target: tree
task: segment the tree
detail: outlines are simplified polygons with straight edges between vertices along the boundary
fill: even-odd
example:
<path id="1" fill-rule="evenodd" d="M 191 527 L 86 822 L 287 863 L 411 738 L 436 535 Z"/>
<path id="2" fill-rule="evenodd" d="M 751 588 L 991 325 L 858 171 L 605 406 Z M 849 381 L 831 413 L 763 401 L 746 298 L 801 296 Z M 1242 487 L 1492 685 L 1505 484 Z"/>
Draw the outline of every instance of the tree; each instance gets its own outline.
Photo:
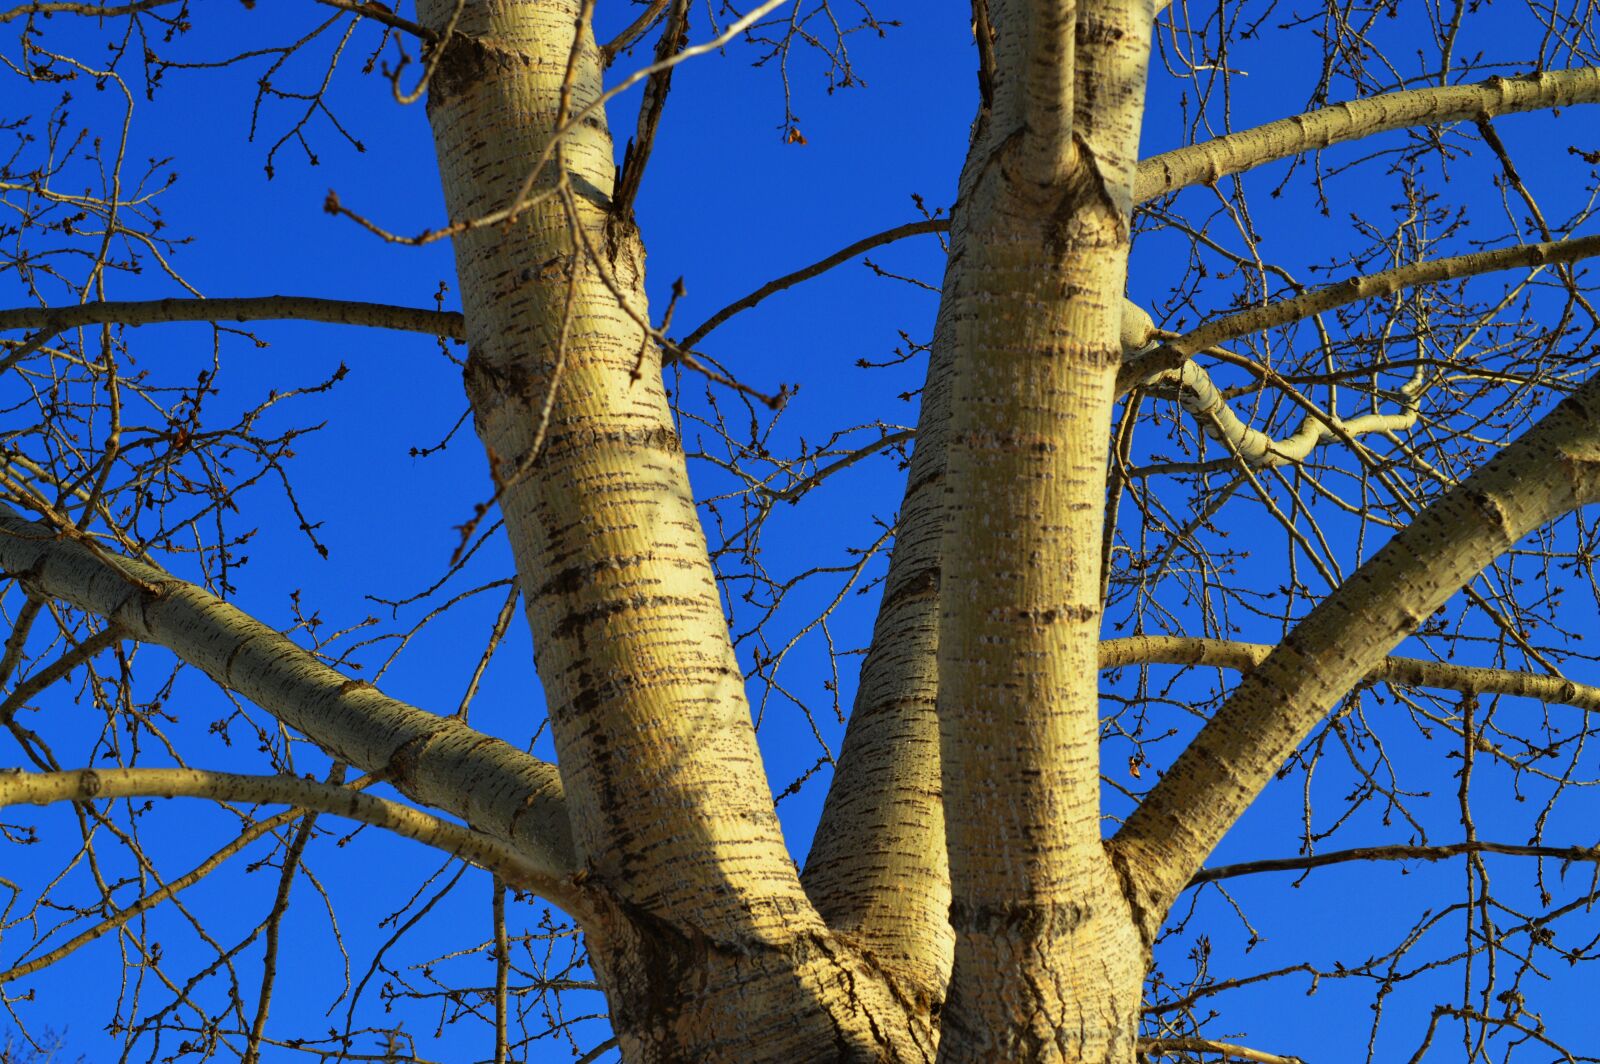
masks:
<path id="1" fill-rule="evenodd" d="M 1254 873 L 1362 862 L 1461 860 L 1466 899 L 1424 914 L 1400 946 L 1325 975 L 1371 983 L 1376 1005 L 1450 961 L 1450 998 L 1405 1029 L 1417 1059 L 1458 1028 L 1467 1058 L 1570 1053 L 1530 996 L 1548 961 L 1592 956 L 1556 923 L 1594 897 L 1547 877 L 1600 857 L 1580 829 L 1589 721 L 1600 693 L 1564 673 L 1593 617 L 1595 525 L 1581 511 L 1600 496 L 1600 381 L 1585 365 L 1600 326 L 1581 272 L 1596 181 L 1594 146 L 1537 144 L 1537 175 L 1561 174 L 1564 219 L 1542 209 L 1499 120 L 1600 101 L 1600 68 L 1587 12 L 1327 7 L 1313 24 L 1282 13 L 1164 11 L 1140 3 L 980 0 L 972 9 L 977 106 L 954 208 L 852 244 L 679 333 L 679 290 L 652 316 L 636 204 L 679 68 L 743 39 L 781 67 L 814 43 L 842 88 L 856 81 L 836 12 L 773 0 L 740 11 L 671 0 L 598 13 L 592 0 L 420 0 L 412 14 L 357 0 L 308 2 L 322 22 L 220 60 L 172 58 L 205 12 L 171 0 L 118 4 L 27 2 L 0 13 L 20 28 L 13 78 L 31 89 L 89 83 L 115 103 L 108 132 L 75 140 L 65 108 L 27 127 L 0 175 L 17 306 L 1 313 L 8 419 L 0 477 L 0 563 L 9 581 L 3 720 L 20 770 L 0 776 L 0 803 L 65 803 L 60 868 L 26 858 L 34 821 L 8 821 L 7 888 L 36 941 L 0 978 L 16 985 L 111 934 L 137 987 L 112 1025 L 143 1053 L 354 1056 L 352 1028 L 269 1027 L 288 900 L 333 815 L 439 848 L 494 875 L 493 985 L 440 990 L 445 1006 L 492 1023 L 495 1060 L 538 1051 L 513 1036 L 507 890 L 549 902 L 582 929 L 582 953 L 531 989 L 599 986 L 623 1057 L 635 1061 L 1291 1059 L 1213 1034 L 1208 1000 L 1257 976 L 1213 977 L 1192 888 Z M 508 544 L 516 579 L 482 582 L 505 599 L 457 713 L 409 706 L 355 672 L 375 636 L 323 633 L 313 607 L 286 632 L 253 618 L 235 596 L 251 536 L 230 514 L 258 480 L 281 482 L 291 525 L 326 552 L 287 472 L 303 429 L 270 428 L 280 406 L 340 386 L 343 364 L 324 381 L 215 415 L 223 354 L 191 384 L 152 361 L 131 326 L 210 321 L 219 349 L 240 323 L 268 318 L 420 332 L 467 345 L 461 373 L 493 489 L 463 521 L 448 581 L 488 542 Z M 410 236 L 346 191 L 322 205 L 369 245 L 453 247 L 461 312 L 312 296 L 112 300 L 122 274 L 149 267 L 178 279 L 156 205 L 166 164 L 136 173 L 129 133 L 134 100 L 215 65 L 258 72 L 252 123 L 287 103 L 298 115 L 265 154 L 268 177 L 317 135 L 349 138 L 327 86 L 357 41 L 372 83 L 426 106 L 449 222 Z M 874 631 L 814 839 L 799 870 L 777 816 L 746 690 L 779 688 L 776 652 L 728 616 L 791 617 L 756 548 L 782 507 L 876 454 L 911 449 Z M 949 233 L 917 429 L 834 435 L 774 458 L 777 394 L 704 343 L 712 330 L 768 295 L 904 236 Z M 468 703 L 521 600 L 558 767 L 469 724 Z M 1273 33 L 1313 48 L 1311 108 L 1228 133 L 1239 51 Z M 235 945 L 210 937 L 180 895 L 255 841 L 278 873 L 272 910 Z M 1302 781 L 1306 824 L 1299 855 L 1206 868 L 1205 862 L 1275 776 Z M 153 797 L 211 799 L 240 817 L 232 841 L 182 877 L 163 870 L 144 824 L 170 814 Z M 1354 211 L 1350 246 L 1264 257 L 1260 199 L 1298 179 L 1292 211 Z M 205 748 L 170 744 L 195 671 L 236 701 Z M 166 904 L 192 924 L 212 958 L 178 982 L 144 922 Z M 1531 841 L 1478 835 L 1484 793 L 1536 798 Z M 696 500 L 685 461 L 691 435 L 725 443 L 724 496 Z M 1398 769 L 1377 706 L 1401 707 L 1429 767 Z M 1447 177 L 1497 189 L 1505 220 L 1494 227 L 1450 198 Z M 26 715 L 62 691 L 105 711 L 103 723 L 36 721 Z M 1340 202 L 1346 167 L 1385 189 L 1383 224 Z M 1408 952 L 1447 917 L 1467 935 L 1456 955 L 1412 964 Z M 1457 839 L 1411 780 L 1451 781 Z M 1141 126 L 1161 121 L 1186 143 L 1139 161 Z M 619 163 L 609 126 L 632 89 L 639 111 Z M 1202 665 L 1243 673 L 1218 699 L 1185 669 Z M 263 976 L 247 998 L 234 960 L 260 943 Z M 1489 888 L 1494 855 L 1515 858 L 1520 894 Z M 1380 841 L 1332 849 L 1319 844 L 1346 825 Z M 235 734 L 258 746 L 254 771 L 233 771 Z M 1283 560 L 1263 573 L 1264 525 L 1287 544 Z M 327 76 L 302 87 L 293 72 L 315 49 Z M 846 564 L 846 589 L 866 574 L 882 542 Z M 383 1059 L 417 1056 L 396 1023 Z M 1430 51 L 1387 59 L 1389 34 Z M 1155 45 L 1172 84 L 1145 83 Z M 1236 641 L 1243 628 L 1271 631 L 1275 646 Z M 791 108 L 784 138 L 806 141 Z"/>

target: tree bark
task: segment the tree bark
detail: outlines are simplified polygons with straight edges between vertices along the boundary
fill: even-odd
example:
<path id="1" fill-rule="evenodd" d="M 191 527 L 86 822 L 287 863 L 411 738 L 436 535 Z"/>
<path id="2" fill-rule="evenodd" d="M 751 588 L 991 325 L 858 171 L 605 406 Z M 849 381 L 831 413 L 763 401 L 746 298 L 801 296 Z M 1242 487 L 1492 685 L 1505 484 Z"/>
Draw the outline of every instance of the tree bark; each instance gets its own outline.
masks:
<path id="1" fill-rule="evenodd" d="M 525 598 L 583 879 L 603 911 L 584 928 L 624 1054 L 631 1061 L 928 1060 L 933 1054 L 932 1017 L 863 950 L 828 929 L 805 896 L 780 832 L 660 371 L 660 351 L 645 333 L 644 254 L 636 229 L 610 208 L 615 156 L 601 107 L 601 58 L 578 0 L 469 0 L 439 62 L 428 102 L 448 208 L 458 223 L 503 208 L 560 129 L 562 141 L 532 185 L 534 202 L 505 224 L 465 228 L 454 240 L 469 346 L 466 388 L 491 467 Z M 423 23 L 442 27 L 454 4 L 440 0 L 421 5 Z"/>
<path id="2" fill-rule="evenodd" d="M 992 135 L 974 146 L 983 171 L 962 211 L 971 287 L 954 295 L 955 367 L 940 605 L 938 698 L 956 955 L 941 1037 L 941 1060 L 1131 1061 L 1147 951 L 1102 845 L 1099 818 L 1097 650 L 1105 456 L 1120 347 L 1128 231 L 1151 22 L 1150 4 L 1018 2 L 988 7 L 997 36 Z"/>
<path id="3" fill-rule="evenodd" d="M 148 564 L 90 548 L 0 505 L 0 569 L 19 576 L 39 593 L 105 618 L 133 640 L 162 646 L 218 683 L 263 707 L 330 753 L 362 770 L 379 774 L 413 800 L 461 817 L 475 829 L 518 846 L 523 856 L 551 875 L 569 875 L 575 867 L 560 781 L 555 767 L 450 718 L 439 716 L 388 697 L 367 682 L 354 680 L 329 667 L 282 634 L 205 591 Z"/>

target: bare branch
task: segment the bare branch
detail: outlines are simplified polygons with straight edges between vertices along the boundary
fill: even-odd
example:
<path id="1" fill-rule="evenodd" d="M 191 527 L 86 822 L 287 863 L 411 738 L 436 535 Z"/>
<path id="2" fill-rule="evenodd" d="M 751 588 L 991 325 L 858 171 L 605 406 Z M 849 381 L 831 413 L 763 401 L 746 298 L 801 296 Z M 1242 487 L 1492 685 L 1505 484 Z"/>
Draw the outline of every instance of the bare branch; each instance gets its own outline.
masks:
<path id="1" fill-rule="evenodd" d="M 7 721 L 32 698 L 52 684 L 68 675 L 79 666 L 126 637 L 115 625 L 109 625 L 62 654 L 55 662 L 18 683 L 0 704 L 0 722 Z"/>
<path id="2" fill-rule="evenodd" d="M 353 13 L 359 17 L 375 21 L 391 28 L 405 32 L 427 42 L 436 42 L 441 38 L 438 33 L 427 27 L 397 15 L 385 5 L 368 0 L 316 0 L 317 3 Z"/>
<path id="3" fill-rule="evenodd" d="M 1495 694 L 1529 698 L 1549 704 L 1560 704 L 1600 713 L 1600 689 L 1563 678 L 1508 669 L 1476 667 L 1390 656 L 1365 676 L 1363 683 L 1384 682 L 1399 685 L 1448 689 L 1480 694 Z M 1184 636 L 1135 636 L 1102 641 L 1100 664 L 1102 670 L 1141 664 L 1189 665 L 1217 667 L 1247 672 L 1264 662 L 1275 648 L 1271 645 Z"/>
<path id="4" fill-rule="evenodd" d="M 367 682 L 348 679 L 282 635 L 208 593 L 153 566 L 90 548 L 0 505 L 0 568 L 19 578 L 36 593 L 60 599 L 121 626 L 128 638 L 162 645 L 228 689 L 238 691 L 339 758 L 385 778 L 416 801 L 461 817 L 476 829 L 516 845 L 528 861 L 552 876 L 564 875 L 572 864 L 570 836 L 556 768 L 450 718 L 439 717 L 385 696 Z"/>
<path id="5" fill-rule="evenodd" d="M 18 18 L 35 14 L 51 15 L 56 14 L 72 14 L 98 18 L 108 18 L 131 14 L 135 14 L 177 2 L 177 0 L 141 0 L 119 5 L 104 5 L 91 3 L 73 2 L 69 0 L 41 0 L 25 4 L 0 12 L 0 25 Z"/>
<path id="6" fill-rule="evenodd" d="M 1216 1054 L 1228 1059 L 1250 1062 L 1254 1064 L 1304 1064 L 1302 1058 L 1269 1053 L 1234 1044 L 1199 1038 L 1157 1038 L 1140 1040 L 1140 1050 L 1146 1057 L 1187 1055 L 1195 1053 Z"/>
<path id="7" fill-rule="evenodd" d="M 628 222 L 632 219 L 633 203 L 642 182 L 645 168 L 652 153 L 657 132 L 671 85 L 673 67 L 667 66 L 650 77 L 646 83 L 637 119 L 635 137 L 628 142 L 612 196 L 612 212 L 617 221 Z M 688 0 L 676 0 L 668 14 L 655 54 L 658 61 L 669 59 L 686 44 L 688 27 Z"/>
<path id="8" fill-rule="evenodd" d="M 1574 262 L 1600 254 L 1600 234 L 1569 239 L 1528 244 L 1413 263 L 1372 274 L 1360 275 L 1283 300 L 1271 302 L 1221 317 L 1125 361 L 1118 371 L 1118 395 L 1124 394 L 1139 383 L 1182 366 L 1189 357 L 1245 335 L 1290 324 L 1348 304 L 1398 293 L 1407 289 L 1503 270 Z M 1185 375 L 1185 382 L 1193 389 L 1209 387 L 1209 377 Z M 1269 369 L 1250 364 L 1253 372 L 1270 373 Z"/>
<path id="9" fill-rule="evenodd" d="M 226 860 L 250 844 L 273 831 L 298 819 L 303 814 L 297 809 L 293 809 L 252 825 L 188 872 L 122 908 L 53 950 L 0 972 L 0 986 L 48 967 L 86 945 L 172 898 L 217 870 Z M 16 777 L 13 773 L 0 774 L 0 784 Z"/>
<path id="10" fill-rule="evenodd" d="M 1290 858 L 1250 861 L 1203 869 L 1190 880 L 1190 886 L 1265 872 L 1300 871 L 1359 861 L 1417 861 L 1434 862 L 1464 855 L 1491 854 L 1544 858 L 1567 862 L 1600 863 L 1600 847 L 1578 846 L 1561 847 L 1469 840 L 1459 843 L 1433 846 L 1400 844 L 1363 847 L 1305 855 Z"/>
<path id="11" fill-rule="evenodd" d="M 617 55 L 627 48 L 652 27 L 672 0 L 652 0 L 645 11 L 632 23 L 611 40 L 600 48 L 603 63 L 608 66 L 614 61 Z"/>
<path id="12" fill-rule="evenodd" d="M 1598 374 L 1516 441 L 1424 511 L 1303 619 L 1261 665 L 1253 669 L 1127 820 L 1111 845 L 1136 892 L 1136 907 L 1152 937 L 1168 904 L 1319 718 L 1484 567 L 1526 535 L 1574 509 L 1600 499 L 1600 378 Z"/>
<path id="13" fill-rule="evenodd" d="M 256 804 L 283 804 L 354 820 L 442 850 L 493 871 L 516 888 L 540 894 L 560 906 L 580 906 L 579 894 L 565 876 L 552 874 L 547 866 L 531 860 L 506 842 L 441 820 L 421 811 L 347 787 L 289 776 L 256 776 L 181 768 L 105 768 L 49 773 L 0 772 L 0 806 L 142 797 L 187 797 Z"/>
<path id="14" fill-rule="evenodd" d="M 1225 176 L 1306 152 L 1413 126 L 1433 125 L 1600 101 L 1600 68 L 1585 67 L 1543 72 L 1518 78 L 1492 78 L 1479 84 L 1407 90 L 1334 105 L 1154 156 L 1140 165 L 1133 198 L 1141 203 L 1190 185 L 1213 183 Z"/>
<path id="15" fill-rule="evenodd" d="M 948 219 L 928 219 L 902 225 L 861 239 L 814 263 L 771 281 L 717 312 L 690 332 L 677 346 L 690 351 L 710 333 L 735 315 L 756 305 L 769 296 L 822 273 L 875 248 L 910 236 L 949 231 Z"/>
<path id="16" fill-rule="evenodd" d="M 133 326 L 160 323 L 277 320 L 296 320 L 364 326 L 422 333 L 459 340 L 466 334 L 460 313 L 411 307 L 300 296 L 267 296 L 208 299 L 179 298 L 147 301 L 108 301 L 60 306 L 0 310 L 0 330 L 40 329 L 51 335 L 87 325 L 118 324 Z"/>

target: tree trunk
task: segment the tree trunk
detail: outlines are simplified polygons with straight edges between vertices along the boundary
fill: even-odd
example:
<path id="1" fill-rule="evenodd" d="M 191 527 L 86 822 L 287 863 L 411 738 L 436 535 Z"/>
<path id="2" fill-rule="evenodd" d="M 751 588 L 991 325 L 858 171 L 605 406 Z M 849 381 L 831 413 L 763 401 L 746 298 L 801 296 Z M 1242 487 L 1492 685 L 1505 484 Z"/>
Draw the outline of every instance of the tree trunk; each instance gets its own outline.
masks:
<path id="1" fill-rule="evenodd" d="M 830 932 L 803 892 L 778 829 L 659 370 L 659 352 L 647 336 L 642 246 L 631 222 L 610 210 L 615 156 L 601 109 L 598 53 L 576 0 L 476 0 L 442 48 L 428 103 L 455 240 L 470 355 L 465 380 L 521 578 L 585 886 L 599 902 L 585 932 L 629 1060 L 932 1060 L 938 1002 L 927 986 L 947 946 L 932 938 L 931 971 L 894 948 L 879 962 L 884 937 Z M 944 1059 L 1130 1062 L 1145 950 L 1098 837 L 1094 685 L 1103 432 L 1114 380 L 1136 121 L 1149 17 L 1087 19 L 1102 39 L 1085 51 L 1097 77 L 1090 109 L 1114 116 L 1072 141 L 1073 110 L 1058 113 L 1071 53 L 1031 55 L 1032 19 L 1055 17 L 1043 30 L 1070 43 L 1074 17 L 1043 3 L 1006 8 L 1005 58 L 1039 74 L 1016 50 L 1057 70 L 997 84 L 1005 126 L 974 142 L 971 283 L 951 313 L 957 357 L 953 496 L 967 515 L 1043 507 L 1064 516 L 1036 546 L 1061 562 L 1052 580 L 1037 584 L 1038 560 L 973 526 L 955 533 L 975 545 L 958 563 L 959 609 L 941 590 L 953 642 L 953 697 L 981 701 L 977 714 L 945 714 L 946 793 L 962 825 L 949 833 L 955 872 L 956 969 Z M 970 594 L 975 581 L 1014 599 L 1014 581 L 989 582 L 992 571 L 1010 572 L 1051 601 L 1008 613 L 1006 642 L 1038 643 L 1044 726 L 1017 719 L 983 677 L 997 650 L 981 629 L 992 608 Z M 1017 822 L 971 772 L 953 786 L 948 763 L 1006 747 L 992 777 L 1012 789 L 1044 769 L 1058 783 Z M 541 154 L 550 156 L 510 221 L 469 224 L 506 207 Z M 999 880 L 984 870 L 994 845 L 1032 849 L 1040 862 L 999 862 Z M 1000 470 L 1026 490 L 992 500 L 972 495 Z M 1053 128 L 1020 138 L 1012 127 L 1040 107 Z M 423 5 L 424 22 L 442 27 L 453 4 Z M 627 763 L 636 785 L 618 789 L 615 765 Z M 1032 754 L 1005 736 L 1039 736 Z"/>
<path id="2" fill-rule="evenodd" d="M 1132 1062 L 1147 946 L 1101 840 L 1097 671 L 1106 450 L 1118 366 L 1131 202 L 1151 19 L 1148 3 L 996 0 L 988 6 L 995 30 L 996 75 L 989 135 L 972 146 L 981 176 L 960 206 L 967 280 L 948 312 L 956 330 L 940 607 L 938 696 L 956 960 L 941 1035 L 941 1061 Z"/>
<path id="3" fill-rule="evenodd" d="M 532 185 L 533 199 L 508 222 L 466 226 L 454 238 L 469 350 L 465 384 L 497 489 L 523 592 L 567 796 L 582 884 L 599 911 L 584 924 L 592 961 L 607 992 L 613 1024 L 629 1061 L 931 1060 L 934 1051 L 932 1009 L 895 984 L 867 952 L 829 931 L 805 896 L 780 833 L 660 371 L 660 352 L 647 338 L 642 245 L 633 224 L 610 210 L 615 161 L 603 109 L 586 110 L 601 93 L 600 57 L 578 0 L 477 0 L 468 3 L 438 62 L 428 105 L 450 215 L 460 223 L 506 207 L 562 124 L 569 127 Z M 454 4 L 423 4 L 424 22 L 442 28 Z"/>

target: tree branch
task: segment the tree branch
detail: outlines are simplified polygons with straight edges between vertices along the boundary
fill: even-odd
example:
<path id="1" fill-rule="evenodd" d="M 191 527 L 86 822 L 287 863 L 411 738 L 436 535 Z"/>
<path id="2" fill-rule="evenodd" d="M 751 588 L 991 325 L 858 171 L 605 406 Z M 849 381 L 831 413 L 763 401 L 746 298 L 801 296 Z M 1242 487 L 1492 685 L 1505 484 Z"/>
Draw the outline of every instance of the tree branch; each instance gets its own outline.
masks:
<path id="1" fill-rule="evenodd" d="M 690 351 L 711 332 L 735 315 L 756 305 L 769 296 L 822 273 L 877 247 L 909 236 L 949 231 L 949 219 L 928 219 L 902 225 L 864 238 L 814 263 L 771 281 L 719 311 L 689 333 L 677 346 Z"/>
<path id="2" fill-rule="evenodd" d="M 1600 500 L 1600 375 L 1595 376 L 1511 445 L 1430 506 L 1303 619 L 1261 665 L 1252 670 L 1124 824 L 1110 845 L 1149 935 L 1155 933 L 1168 906 L 1219 841 L 1317 721 L 1480 570 L 1530 532 L 1579 507 Z"/>
<path id="3" fill-rule="evenodd" d="M 1411 845 L 1385 845 L 1354 848 L 1280 859 L 1269 859 L 1225 865 L 1201 870 L 1190 879 L 1189 886 L 1266 872 L 1301 871 L 1357 861 L 1391 861 L 1414 860 L 1434 862 L 1458 856 L 1476 854 L 1494 854 L 1546 858 L 1569 862 L 1600 863 L 1600 847 L 1569 846 L 1561 847 L 1468 840 L 1459 843 L 1435 846 Z"/>
<path id="4" fill-rule="evenodd" d="M 1178 369 L 1184 374 L 1182 383 L 1195 395 L 1206 397 L 1203 405 L 1238 424 L 1240 433 L 1252 431 L 1231 414 L 1203 371 L 1180 370 L 1193 355 L 1246 335 L 1289 324 L 1352 303 L 1396 294 L 1404 290 L 1508 269 L 1570 263 L 1600 254 L 1600 234 L 1555 241 L 1541 242 L 1417 262 L 1376 273 L 1356 276 L 1288 298 L 1256 306 L 1208 322 L 1147 352 L 1128 358 L 1118 370 L 1117 393 L 1123 396 L 1136 385 Z M 1251 371 L 1270 374 L 1270 369 L 1250 364 Z"/>
<path id="5" fill-rule="evenodd" d="M 177 0 L 141 0 L 119 5 L 105 5 L 64 0 L 39 0 L 39 2 L 24 3 L 0 13 L 0 24 L 12 21 L 20 17 L 35 14 L 73 14 L 91 17 L 105 18 L 128 14 L 135 14 L 177 2 Z"/>
<path id="6" fill-rule="evenodd" d="M 146 301 L 108 301 L 60 306 L 0 310 L 0 330 L 40 329 L 52 334 L 88 325 L 119 324 L 134 326 L 159 323 L 276 320 L 297 320 L 381 328 L 415 332 L 461 340 L 466 335 L 461 313 L 412 307 L 298 296 L 268 296 L 207 299 L 178 298 Z"/>
<path id="7" fill-rule="evenodd" d="M 1382 682 L 1406 686 L 1452 689 L 1465 692 L 1523 697 L 1551 704 L 1568 705 L 1591 712 L 1600 712 L 1600 688 L 1577 683 L 1558 676 L 1540 675 L 1515 670 L 1465 666 L 1390 655 L 1364 676 L 1363 683 Z M 1264 644 L 1178 636 L 1137 636 L 1102 641 L 1100 664 L 1102 670 L 1141 664 L 1160 664 L 1210 666 L 1248 672 L 1266 660 L 1275 648 Z"/>
<path id="8" fill-rule="evenodd" d="M 1338 104 L 1158 155 L 1141 163 L 1133 197 L 1141 203 L 1190 185 L 1216 182 L 1227 175 L 1306 152 L 1412 126 L 1431 125 L 1600 101 L 1600 68 L 1584 67 L 1538 73 L 1518 78 L 1493 78 L 1478 84 L 1406 90 Z"/>
<path id="9" fill-rule="evenodd" d="M 0 503 L 0 568 L 37 594 L 60 599 L 119 626 L 126 638 L 162 645 L 228 689 L 239 692 L 340 759 L 381 776 L 418 802 L 460 817 L 477 830 L 514 845 L 529 863 L 551 876 L 568 875 L 574 862 L 560 781 L 556 768 L 450 718 L 441 718 L 384 695 L 366 682 L 348 679 L 281 634 L 207 592 L 156 567 L 60 537 L 47 524 L 30 522 Z"/>
<path id="10" fill-rule="evenodd" d="M 1015 136 L 1013 161 L 1022 180 L 1041 189 L 1059 186 L 1071 171 L 1076 155 L 1074 135 L 1075 28 L 1079 17 L 1079 4 L 1070 0 L 995 0 L 988 5 L 989 23 L 995 34 L 993 51 L 994 91 L 993 117 L 1000 137 Z"/>
<path id="11" fill-rule="evenodd" d="M 0 723 L 5 723 L 32 698 L 47 687 L 70 674 L 77 667 L 123 639 L 125 635 L 114 625 L 109 625 L 65 651 L 56 661 L 19 682 L 0 704 Z"/>
<path id="12" fill-rule="evenodd" d="M 432 43 L 438 41 L 440 35 L 432 29 L 397 15 L 385 5 L 368 0 L 315 0 L 319 4 L 350 12 L 361 18 L 373 20 L 393 29 L 408 33 L 424 41 Z"/>
<path id="13" fill-rule="evenodd" d="M 0 806 L 144 797 L 197 798 L 255 804 L 282 804 L 354 820 L 442 850 L 490 870 L 516 888 L 536 893 L 565 908 L 577 904 L 580 894 L 568 879 L 531 860 L 505 841 L 441 820 L 431 814 L 353 789 L 291 776 L 247 775 L 182 768 L 105 768 L 47 773 L 0 772 Z"/>
<path id="14" fill-rule="evenodd" d="M 599 49 L 604 66 L 609 66 L 619 54 L 650 29 L 661 16 L 671 0 L 651 0 L 650 4 L 641 15 L 614 38 Z"/>
<path id="15" fill-rule="evenodd" d="M 188 872 L 118 910 L 53 950 L 0 972 L 0 986 L 50 966 L 89 943 L 146 912 L 210 875 L 229 858 L 263 836 L 298 819 L 302 814 L 297 810 L 290 810 L 249 826 L 239 835 Z"/>
<path id="16" fill-rule="evenodd" d="M 1198 1038 L 1155 1038 L 1140 1040 L 1139 1050 L 1144 1057 L 1173 1056 L 1198 1053 L 1219 1055 L 1225 1058 L 1249 1062 L 1253 1064 L 1304 1064 L 1302 1058 L 1269 1053 L 1239 1045 Z"/>
<path id="17" fill-rule="evenodd" d="M 1461 255 L 1421 261 L 1372 274 L 1360 275 L 1286 299 L 1241 311 L 1201 326 L 1171 343 L 1176 349 L 1191 355 L 1240 336 L 1292 323 L 1344 305 L 1398 293 L 1404 290 L 1507 269 L 1569 263 L 1600 254 L 1600 234 L 1520 245 Z"/>
<path id="18" fill-rule="evenodd" d="M 628 223 L 632 221 L 633 203 L 642 182 L 644 171 L 650 157 L 671 84 L 674 68 L 668 64 L 646 81 L 637 119 L 635 136 L 627 145 L 612 196 L 612 214 L 618 222 Z M 658 63 L 670 58 L 686 44 L 688 25 L 688 0 L 674 0 L 655 53 Z"/>
<path id="19" fill-rule="evenodd" d="M 1138 166 L 1133 201 L 1144 202 L 1186 186 L 1209 181 L 1299 153 L 1397 129 L 1600 101 L 1600 68 L 1575 68 L 1518 79 L 1495 78 L 1478 85 L 1409 90 L 1331 106 L 1144 159 Z M 682 348 L 691 349 L 717 326 L 770 295 L 819 274 L 881 244 L 916 234 L 949 231 L 947 219 L 930 219 L 901 226 L 864 239 L 819 262 L 778 279 L 719 311 L 680 342 Z M 1267 326 L 1250 324 L 1242 320 L 1267 308 L 1253 309 L 1217 320 L 1185 337 L 1185 348 L 1206 336 L 1217 335 L 1188 354 Z M 1399 282 L 1401 288 L 1466 276 L 1465 272 Z M 1138 378 L 1119 375 L 1119 394 L 1125 393 Z M 1485 272 L 1529 263 L 1507 262 L 1470 271 Z M 1364 295 L 1352 295 L 1329 306 L 1385 294 L 1377 291 Z M 1282 321 L 1297 320 L 1319 311 L 1309 308 Z M 1416 264 L 1370 277 L 1376 278 L 1417 268 Z M 1317 290 L 1329 294 L 1354 280 Z M 1481 253 L 1490 256 L 1513 252 L 1521 248 Z M 1168 352 L 1165 369 L 1179 364 Z M 1154 372 L 1159 363 L 1149 363 L 1145 372 Z M 1462 265 L 1452 258 L 1435 262 Z M 1550 262 L 1566 262 L 1574 259 L 1550 258 Z M 1596 253 L 1592 250 L 1575 255 L 1579 258 Z"/>

